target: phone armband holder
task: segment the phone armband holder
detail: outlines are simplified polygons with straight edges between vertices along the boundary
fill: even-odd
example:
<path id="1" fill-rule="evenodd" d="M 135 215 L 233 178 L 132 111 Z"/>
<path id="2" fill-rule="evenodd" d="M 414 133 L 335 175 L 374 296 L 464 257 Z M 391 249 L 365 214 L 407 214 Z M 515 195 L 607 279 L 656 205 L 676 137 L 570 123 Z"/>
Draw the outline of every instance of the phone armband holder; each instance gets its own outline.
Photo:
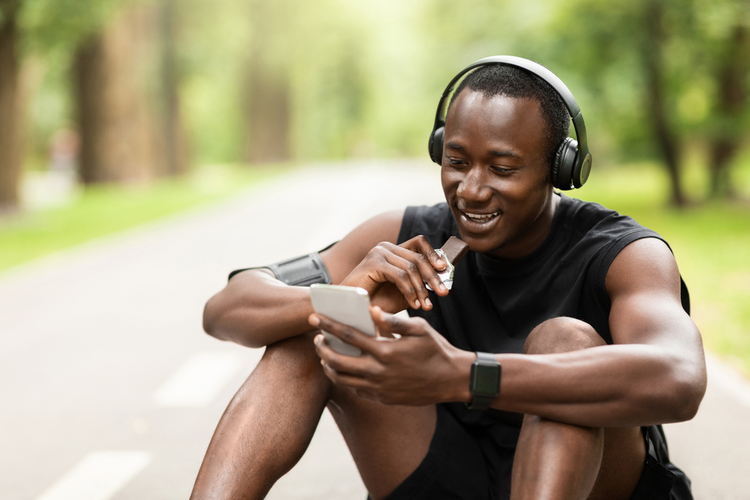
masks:
<path id="1" fill-rule="evenodd" d="M 318 253 L 316 252 L 310 254 L 269 265 L 265 267 L 271 270 L 277 279 L 290 286 L 308 286 L 315 283 L 331 284 L 331 278 L 323 261 Z"/>

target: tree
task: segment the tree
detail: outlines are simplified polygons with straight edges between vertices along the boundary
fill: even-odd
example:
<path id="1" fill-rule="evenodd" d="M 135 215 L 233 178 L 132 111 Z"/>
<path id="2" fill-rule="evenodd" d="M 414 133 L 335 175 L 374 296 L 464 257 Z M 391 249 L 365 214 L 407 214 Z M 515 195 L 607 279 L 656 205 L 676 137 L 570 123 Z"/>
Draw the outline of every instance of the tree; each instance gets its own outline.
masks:
<path id="1" fill-rule="evenodd" d="M 21 0 L 0 0 L 0 213 L 16 210 L 19 200 L 19 183 L 22 161 L 22 121 L 23 113 L 19 81 L 20 73 L 19 43 L 20 33 L 18 22 L 21 6 Z"/>
<path id="2" fill-rule="evenodd" d="M 682 163 L 679 153 L 679 140 L 669 117 L 670 114 L 666 97 L 667 89 L 664 72 L 668 69 L 663 56 L 663 51 L 666 44 L 665 21 L 665 9 L 664 0 L 647 0 L 643 8 L 644 17 L 645 35 L 643 40 L 642 57 L 646 83 L 645 84 L 646 103 L 651 124 L 655 135 L 655 139 L 669 175 L 671 191 L 671 203 L 676 206 L 683 206 L 687 203 L 682 184 Z"/>
<path id="3" fill-rule="evenodd" d="M 293 10 L 290 2 L 282 0 L 271 2 L 255 0 L 250 3 L 250 25 L 253 37 L 252 46 L 250 50 L 244 97 L 246 136 L 244 160 L 250 163 L 285 161 L 291 158 L 290 142 L 291 112 L 289 70 L 289 60 L 282 60 L 282 54 L 288 53 L 287 41 L 290 34 L 289 26 L 284 21 L 284 17 Z"/>
<path id="4" fill-rule="evenodd" d="M 162 119 L 165 153 L 166 175 L 180 175 L 187 171 L 189 162 L 187 140 L 184 127 L 180 93 L 180 87 L 182 76 L 177 46 L 178 40 L 178 12 L 176 0 L 160 0 L 159 9 L 161 57 L 160 66 L 162 77 L 162 82 L 160 95 L 163 103 Z"/>
<path id="5" fill-rule="evenodd" d="M 142 182 L 154 177 L 157 172 L 166 170 L 163 145 L 160 141 L 160 130 L 145 94 L 143 74 L 148 67 L 149 44 L 154 40 L 154 7 L 149 5 L 136 5 L 121 12 L 103 30 L 88 37 L 79 44 L 74 57 L 74 86 L 79 132 L 81 137 L 80 178 L 85 183 L 120 182 Z"/>

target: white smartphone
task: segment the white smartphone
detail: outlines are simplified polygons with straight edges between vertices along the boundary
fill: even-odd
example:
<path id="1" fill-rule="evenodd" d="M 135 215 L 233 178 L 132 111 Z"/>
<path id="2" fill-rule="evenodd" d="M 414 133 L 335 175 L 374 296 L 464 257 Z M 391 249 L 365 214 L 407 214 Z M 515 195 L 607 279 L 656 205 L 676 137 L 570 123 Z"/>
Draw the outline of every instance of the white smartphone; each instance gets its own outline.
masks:
<path id="1" fill-rule="evenodd" d="M 375 327 L 369 309 L 369 295 L 363 288 L 336 285 L 314 284 L 310 286 L 311 301 L 316 313 L 326 316 L 339 322 L 355 328 L 360 331 L 372 336 L 376 335 Z M 356 356 L 361 355 L 361 350 L 342 341 L 336 336 L 324 331 L 323 333 L 329 346 L 337 352 L 345 355 Z"/>

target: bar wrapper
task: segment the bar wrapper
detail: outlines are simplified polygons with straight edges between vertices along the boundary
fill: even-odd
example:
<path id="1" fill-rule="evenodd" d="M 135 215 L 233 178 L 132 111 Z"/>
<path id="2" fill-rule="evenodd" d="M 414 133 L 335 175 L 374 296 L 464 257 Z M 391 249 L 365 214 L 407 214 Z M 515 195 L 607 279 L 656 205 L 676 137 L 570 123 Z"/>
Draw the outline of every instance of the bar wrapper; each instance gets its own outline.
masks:
<path id="1" fill-rule="evenodd" d="M 438 276 L 449 291 L 452 289 L 453 280 L 455 267 L 448 259 L 445 253 L 442 249 L 436 249 L 435 251 L 447 264 L 446 269 L 442 272 L 438 273 Z M 434 291 L 429 284 L 425 282 L 425 286 L 429 291 Z"/>

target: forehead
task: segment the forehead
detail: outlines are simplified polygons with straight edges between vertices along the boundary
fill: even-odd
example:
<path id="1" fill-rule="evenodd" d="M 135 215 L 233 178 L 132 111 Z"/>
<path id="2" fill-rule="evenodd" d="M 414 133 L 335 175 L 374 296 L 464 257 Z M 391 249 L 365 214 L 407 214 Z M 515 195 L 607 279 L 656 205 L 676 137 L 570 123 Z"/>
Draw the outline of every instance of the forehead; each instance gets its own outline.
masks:
<path id="1" fill-rule="evenodd" d="M 446 118 L 445 135 L 445 142 L 473 143 L 482 142 L 494 147 L 499 146 L 529 155 L 538 152 L 543 152 L 546 130 L 539 103 L 535 100 L 524 98 L 514 98 L 501 95 L 489 97 L 480 92 L 464 89 L 455 99 L 450 108 Z"/>

